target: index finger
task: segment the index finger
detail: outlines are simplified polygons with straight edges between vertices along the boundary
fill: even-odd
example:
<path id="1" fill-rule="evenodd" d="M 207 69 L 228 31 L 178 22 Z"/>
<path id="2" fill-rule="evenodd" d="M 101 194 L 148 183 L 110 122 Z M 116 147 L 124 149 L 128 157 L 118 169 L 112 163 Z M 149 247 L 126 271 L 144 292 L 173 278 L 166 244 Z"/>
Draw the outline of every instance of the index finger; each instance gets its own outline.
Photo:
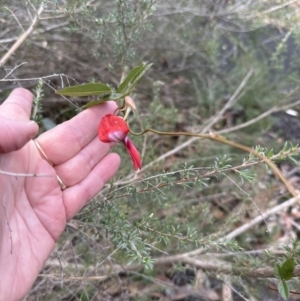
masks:
<path id="1" fill-rule="evenodd" d="M 98 125 L 103 116 L 112 113 L 118 108 L 114 101 L 109 101 L 100 105 L 94 106 L 85 110 L 70 120 L 63 123 L 39 136 L 37 140 L 46 155 L 53 164 L 56 165 L 63 163 L 70 159 L 74 156 L 83 148 L 93 140 L 97 134 Z M 105 144 L 108 152 L 109 149 L 109 145 Z M 99 145 L 102 144 L 99 140 Z"/>

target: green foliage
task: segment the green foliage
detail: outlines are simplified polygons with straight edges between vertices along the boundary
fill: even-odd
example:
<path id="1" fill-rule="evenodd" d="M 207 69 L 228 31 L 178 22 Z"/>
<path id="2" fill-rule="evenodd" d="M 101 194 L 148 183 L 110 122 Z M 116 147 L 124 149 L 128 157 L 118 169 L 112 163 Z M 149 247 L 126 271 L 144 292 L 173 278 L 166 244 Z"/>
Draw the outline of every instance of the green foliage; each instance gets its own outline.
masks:
<path id="1" fill-rule="evenodd" d="M 124 80 L 119 86 L 115 94 L 115 89 L 113 89 L 109 86 L 105 84 L 101 83 L 91 83 L 83 84 L 75 86 L 68 87 L 55 91 L 56 94 L 65 96 L 69 96 L 73 97 L 75 96 L 79 97 L 88 96 L 98 96 L 97 100 L 90 101 L 81 108 L 85 109 L 92 106 L 97 105 L 110 100 L 116 100 L 122 99 L 131 93 L 137 83 L 151 66 L 152 64 L 143 63 L 138 66 L 132 69 L 128 74 Z"/>
<path id="2" fill-rule="evenodd" d="M 134 68 L 130 71 L 126 77 L 119 86 L 116 92 L 118 93 L 122 93 L 127 95 L 130 93 L 137 83 L 151 66 L 152 64 L 143 63 L 138 66 Z"/>
<path id="3" fill-rule="evenodd" d="M 278 290 L 280 294 L 283 298 L 287 300 L 289 297 L 289 291 L 287 283 L 283 280 L 279 282 L 278 286 Z"/>
<path id="4" fill-rule="evenodd" d="M 259 1 L 210 1 L 180 0 L 174 5 L 174 0 L 156 1 L 152 0 L 56 1 L 43 1 L 45 9 L 39 24 L 30 37 L 10 59 L 3 70 L 3 99 L 16 81 L 33 86 L 41 76 L 45 84 L 42 88 L 42 81 L 36 86 L 34 115 L 36 119 L 41 112 L 43 99 L 43 114 L 57 122 L 69 119 L 70 103 L 85 109 L 108 100 L 122 101 L 129 93 L 137 104 L 137 114 L 128 116 L 129 127 L 135 132 L 150 128 L 165 131 L 185 131 L 220 135 L 253 148 L 265 158 L 291 168 L 298 165 L 298 146 L 290 143 L 273 131 L 273 123 L 279 118 L 266 113 L 272 108 L 284 110 L 298 102 L 299 70 L 300 66 L 298 18 L 293 6 L 284 6 L 285 2 Z M 93 284 L 92 275 L 105 275 L 122 283 L 124 275 L 118 271 L 119 265 L 137 270 L 143 275 L 160 271 L 160 261 L 179 255 L 170 265 L 185 267 L 186 253 L 198 251 L 199 261 L 203 254 L 211 257 L 213 263 L 220 258 L 231 266 L 232 282 L 250 296 L 256 284 L 247 278 L 247 271 L 267 266 L 274 267 L 274 275 L 278 280 L 278 290 L 285 299 L 292 289 L 292 273 L 300 255 L 296 241 L 285 247 L 285 254 L 280 257 L 273 249 L 282 251 L 282 244 L 279 239 L 284 231 L 279 214 L 265 217 L 264 213 L 289 199 L 286 189 L 270 171 L 264 160 L 213 141 L 198 139 L 190 143 L 188 137 L 169 137 L 149 133 L 138 137 L 130 135 L 142 155 L 144 170 L 135 174 L 122 146 L 116 144 L 113 150 L 120 154 L 123 163 L 117 175 L 69 224 L 73 232 L 66 232 L 59 242 L 56 251 L 64 266 L 63 271 L 56 267 L 43 271 L 61 280 L 63 272 L 68 285 L 61 288 L 56 285 L 48 300 L 77 299 L 90 300 L 110 285 L 101 283 Z M 27 29 L 41 1 L 24 1 L 21 6 L 19 1 L 2 1 L 0 8 L 0 25 L 2 49 L 1 57 L 16 39 L 10 34 L 21 35 Z M 86 96 L 88 100 L 73 98 L 68 103 L 60 96 L 53 101 L 53 92 L 62 88 L 57 94 L 72 96 Z M 224 275 L 217 268 L 205 271 L 216 278 Z M 262 222 L 244 230 L 246 226 L 259 217 L 263 217 Z M 282 131 L 292 131 L 293 126 L 280 127 Z M 67 277 L 86 277 L 81 282 Z M 18 65 L 25 61 L 29 62 L 28 68 Z M 41 70 L 31 66 L 45 66 Z M 37 293 L 33 292 L 33 298 L 38 299 Z M 251 69 L 251 76 L 245 80 Z M 246 267 L 241 274 L 240 267 Z M 155 275 L 151 281 L 157 282 Z M 129 271 L 126 277 L 130 281 Z"/>
<path id="5" fill-rule="evenodd" d="M 274 258 L 273 261 L 276 260 L 274 267 L 274 274 L 278 281 L 278 290 L 282 297 L 287 300 L 290 294 L 290 285 L 294 284 L 289 282 L 293 277 L 295 266 L 297 264 L 300 253 L 300 242 L 296 239 L 292 241 L 291 245 L 286 245 L 282 247 L 285 249 L 285 253 L 280 261 L 276 258 Z M 271 258 L 270 254 L 267 254 L 268 257 Z"/>
<path id="6" fill-rule="evenodd" d="M 282 281 L 286 281 L 291 279 L 293 275 L 295 264 L 295 260 L 293 257 L 284 261 L 284 262 L 281 266 L 278 264 L 276 264 L 276 267 L 279 275 Z"/>
<path id="7" fill-rule="evenodd" d="M 39 80 L 39 82 L 35 90 L 34 91 L 33 107 L 31 115 L 31 119 L 38 123 L 40 123 L 42 118 L 42 112 L 43 110 L 42 105 L 42 101 L 44 97 L 43 90 L 43 84 L 44 84 L 42 80 Z"/>
<path id="8" fill-rule="evenodd" d="M 277 263 L 275 264 L 274 271 L 276 277 L 280 280 L 278 284 L 278 290 L 282 297 L 287 300 L 289 297 L 289 289 L 288 285 L 286 281 L 290 280 L 292 278 L 294 271 L 295 264 L 295 260 L 293 257 L 284 261 L 282 265 L 281 266 Z"/>
<path id="9" fill-rule="evenodd" d="M 147 19 L 155 10 L 155 0 L 126 1 L 122 0 L 115 0 L 113 1 L 102 1 L 101 5 L 93 6 L 89 5 L 85 2 L 75 1 L 73 5 L 69 3 L 63 7 L 66 13 L 72 22 L 68 28 L 70 32 L 87 31 L 98 45 L 92 49 L 93 56 L 97 59 L 106 59 L 113 55 L 115 64 L 111 64 L 112 69 L 118 65 L 124 68 L 126 64 L 136 57 L 135 50 L 135 45 L 142 37 L 143 32 L 151 29 L 151 23 Z M 59 14 L 63 8 L 59 7 L 56 12 Z"/>
<path id="10" fill-rule="evenodd" d="M 83 84 L 78 86 L 68 87 L 62 89 L 55 92 L 56 94 L 68 96 L 76 96 L 78 97 L 83 96 L 87 96 L 103 94 L 109 94 L 113 91 L 112 90 L 109 86 L 101 83 L 90 83 L 86 84 Z"/>

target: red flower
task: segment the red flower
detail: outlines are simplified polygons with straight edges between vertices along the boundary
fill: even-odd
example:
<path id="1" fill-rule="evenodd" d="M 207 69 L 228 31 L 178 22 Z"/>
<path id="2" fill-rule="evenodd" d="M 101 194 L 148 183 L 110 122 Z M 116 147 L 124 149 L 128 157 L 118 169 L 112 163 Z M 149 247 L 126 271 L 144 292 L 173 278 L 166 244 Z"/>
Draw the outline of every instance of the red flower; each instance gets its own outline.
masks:
<path id="1" fill-rule="evenodd" d="M 133 162 L 135 170 L 141 169 L 142 165 L 140 155 L 138 151 L 132 142 L 127 136 L 129 129 L 127 124 L 122 117 L 110 114 L 104 116 L 100 122 L 98 129 L 98 136 L 101 141 L 106 143 L 113 142 L 123 142 Z"/>

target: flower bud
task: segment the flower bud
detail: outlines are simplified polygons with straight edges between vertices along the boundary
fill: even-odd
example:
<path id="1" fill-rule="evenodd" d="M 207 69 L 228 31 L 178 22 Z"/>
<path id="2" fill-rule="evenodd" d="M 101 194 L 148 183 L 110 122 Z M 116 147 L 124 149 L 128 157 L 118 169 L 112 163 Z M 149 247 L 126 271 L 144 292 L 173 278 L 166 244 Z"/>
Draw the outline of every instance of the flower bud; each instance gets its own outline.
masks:
<path id="1" fill-rule="evenodd" d="M 134 110 L 136 110 L 136 106 L 134 100 L 129 96 L 125 96 L 124 100 L 127 105 Z"/>

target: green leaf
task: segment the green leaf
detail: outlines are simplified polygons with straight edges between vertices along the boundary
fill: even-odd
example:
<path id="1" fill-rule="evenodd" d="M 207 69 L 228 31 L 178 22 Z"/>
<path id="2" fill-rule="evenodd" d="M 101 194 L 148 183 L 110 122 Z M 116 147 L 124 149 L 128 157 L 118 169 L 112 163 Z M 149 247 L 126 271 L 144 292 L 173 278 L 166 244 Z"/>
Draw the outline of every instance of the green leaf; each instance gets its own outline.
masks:
<path id="1" fill-rule="evenodd" d="M 150 64 L 145 64 L 143 70 L 136 76 L 132 82 L 130 89 L 132 89 L 136 84 L 143 76 L 152 65 L 152 63 L 148 63 Z"/>
<path id="2" fill-rule="evenodd" d="M 278 284 L 278 291 L 283 298 L 287 300 L 289 298 L 289 294 L 290 294 L 288 286 L 286 282 L 284 281 L 280 281 Z"/>
<path id="3" fill-rule="evenodd" d="M 281 277 L 280 270 L 280 266 L 277 262 L 274 266 L 274 274 L 277 279 L 281 280 L 282 278 Z"/>
<path id="4" fill-rule="evenodd" d="M 146 72 L 152 65 L 152 64 L 143 63 L 138 66 L 134 68 L 129 72 L 127 76 L 117 89 L 117 93 L 121 93 L 125 94 L 129 92 L 135 85 Z"/>
<path id="5" fill-rule="evenodd" d="M 298 160 L 297 159 L 293 157 L 289 157 L 289 158 L 293 163 L 298 164 Z"/>
<path id="6" fill-rule="evenodd" d="M 282 265 L 280 268 L 280 274 L 282 279 L 285 280 L 290 280 L 292 277 L 294 272 L 295 262 L 294 257 L 287 259 Z"/>
<path id="7" fill-rule="evenodd" d="M 141 73 L 144 67 L 144 63 L 143 63 L 129 71 L 128 75 L 127 76 L 124 80 L 120 85 L 117 90 L 118 93 L 121 93 L 125 91 L 127 87 L 134 79 L 137 75 Z"/>
<path id="8" fill-rule="evenodd" d="M 57 94 L 67 96 L 79 96 L 77 97 L 84 96 L 88 96 L 102 94 L 107 94 L 112 92 L 111 88 L 108 85 L 100 83 L 88 83 L 86 84 L 85 84 L 74 86 L 64 88 L 55 92 Z"/>
<path id="9" fill-rule="evenodd" d="M 124 97 L 124 95 L 122 94 L 116 93 L 112 93 L 110 94 L 105 96 L 99 99 L 88 102 L 88 103 L 81 107 L 81 109 L 85 109 L 91 107 L 111 100 L 115 101 L 119 99 Z"/>

